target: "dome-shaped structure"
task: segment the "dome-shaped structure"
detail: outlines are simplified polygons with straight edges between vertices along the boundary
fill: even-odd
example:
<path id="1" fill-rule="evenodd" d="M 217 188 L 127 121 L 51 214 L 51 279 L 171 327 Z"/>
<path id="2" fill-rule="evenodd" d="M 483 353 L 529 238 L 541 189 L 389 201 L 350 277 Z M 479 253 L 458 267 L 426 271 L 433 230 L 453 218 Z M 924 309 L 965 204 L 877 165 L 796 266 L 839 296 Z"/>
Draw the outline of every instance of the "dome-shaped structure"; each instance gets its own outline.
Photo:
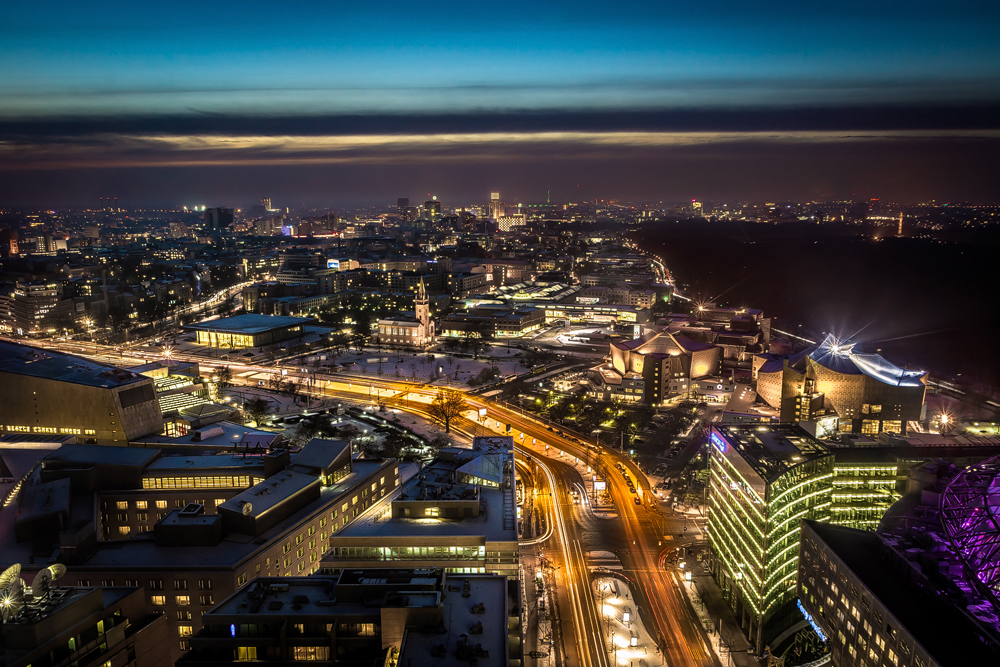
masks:
<path id="1" fill-rule="evenodd" d="M 992 594 L 994 602 L 1000 597 L 1000 457 L 994 457 L 962 470 L 949 484 L 940 499 L 941 519 L 944 529 L 956 552 L 961 556 L 968 571 Z"/>

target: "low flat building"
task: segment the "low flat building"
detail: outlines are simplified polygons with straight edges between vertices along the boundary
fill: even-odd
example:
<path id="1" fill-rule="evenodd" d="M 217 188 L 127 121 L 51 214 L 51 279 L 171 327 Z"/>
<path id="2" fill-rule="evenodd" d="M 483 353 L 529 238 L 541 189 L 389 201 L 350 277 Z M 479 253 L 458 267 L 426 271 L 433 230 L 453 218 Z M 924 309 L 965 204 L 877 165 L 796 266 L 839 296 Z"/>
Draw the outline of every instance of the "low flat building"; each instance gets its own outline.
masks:
<path id="1" fill-rule="evenodd" d="M 154 387 L 153 379 L 131 371 L 52 350 L 0 341 L 0 432 L 60 435 L 76 435 L 79 441 L 110 445 L 124 446 L 132 439 L 161 432 L 163 425 L 162 413 Z"/>
<path id="2" fill-rule="evenodd" d="M 258 578 L 248 590 L 224 600 L 203 616 L 204 629 L 191 639 L 192 649 L 176 664 L 187 667 L 198 667 L 244 661 L 279 663 L 317 661 L 341 666 L 370 665 L 425 665 L 468 667 L 471 658 L 483 663 L 515 667 L 521 664 L 521 634 L 516 583 L 502 576 L 447 574 L 441 568 L 350 570 L 331 577 Z"/>
<path id="3" fill-rule="evenodd" d="M 307 318 L 288 317 L 269 315 L 245 314 L 236 316 L 209 320 L 184 327 L 195 332 L 198 344 L 218 348 L 238 349 L 252 347 L 258 347 L 302 337 L 304 332 L 303 327 L 313 321 Z"/>
<path id="4" fill-rule="evenodd" d="M 331 538 L 329 551 L 323 558 L 323 569 L 332 573 L 348 568 L 399 567 L 445 567 L 449 572 L 466 573 L 491 572 L 516 577 L 518 564 L 513 446 L 512 437 L 475 437 L 473 449 L 447 448 L 406 484 L 392 502 L 387 516 L 375 516 L 352 525 Z"/>
<path id="5" fill-rule="evenodd" d="M 32 572 L 56 557 L 69 568 L 64 580 L 77 586 L 140 586 L 151 609 L 167 613 L 171 663 L 188 649 L 188 638 L 201 628 L 201 615 L 222 598 L 230 596 L 258 576 L 290 576 L 316 573 L 332 536 L 393 497 L 399 487 L 398 466 L 394 460 L 352 459 L 347 442 L 314 440 L 295 455 L 280 449 L 256 457 L 242 454 L 165 456 L 157 449 L 66 445 L 44 458 L 0 511 L 0 565 L 19 563 Z"/>
<path id="6" fill-rule="evenodd" d="M 170 667 L 167 625 L 164 614 L 150 609 L 142 589 L 134 587 L 87 587 L 67 586 L 59 581 L 45 587 L 36 579 L 31 590 L 30 599 L 6 604 L 2 629 L 3 647 L 0 651 L 0 660 L 5 667 L 61 667 L 65 665 L 80 667 L 95 667 L 107 665 L 145 667 Z"/>

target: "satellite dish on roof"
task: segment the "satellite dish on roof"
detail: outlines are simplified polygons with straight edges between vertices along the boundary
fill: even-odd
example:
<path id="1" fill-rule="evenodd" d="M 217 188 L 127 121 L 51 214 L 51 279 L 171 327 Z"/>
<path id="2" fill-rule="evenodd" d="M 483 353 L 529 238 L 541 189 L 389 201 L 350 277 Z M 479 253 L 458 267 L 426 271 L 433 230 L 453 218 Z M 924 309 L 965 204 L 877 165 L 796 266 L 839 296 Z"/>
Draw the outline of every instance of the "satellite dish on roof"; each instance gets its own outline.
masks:
<path id="1" fill-rule="evenodd" d="M 61 563 L 54 563 L 47 568 L 51 572 L 52 580 L 54 581 L 60 578 L 66 574 L 67 570 L 66 566 Z"/>
<path id="2" fill-rule="evenodd" d="M 244 502 L 242 509 L 243 516 L 250 516 L 253 510 L 252 503 L 250 502 Z"/>
<path id="3" fill-rule="evenodd" d="M 20 578 L 21 568 L 20 564 L 16 563 L 5 570 L 0 576 L 0 590 L 4 590 L 8 588 L 16 581 Z"/>
<path id="4" fill-rule="evenodd" d="M 5 621 L 18 615 L 22 609 L 24 605 L 23 601 L 24 587 L 23 581 L 18 577 L 7 587 L 0 591 L 0 614 Z"/>
<path id="5" fill-rule="evenodd" d="M 47 596 L 50 588 L 53 577 L 50 568 L 42 568 L 33 579 L 30 591 L 35 598 L 42 598 Z"/>

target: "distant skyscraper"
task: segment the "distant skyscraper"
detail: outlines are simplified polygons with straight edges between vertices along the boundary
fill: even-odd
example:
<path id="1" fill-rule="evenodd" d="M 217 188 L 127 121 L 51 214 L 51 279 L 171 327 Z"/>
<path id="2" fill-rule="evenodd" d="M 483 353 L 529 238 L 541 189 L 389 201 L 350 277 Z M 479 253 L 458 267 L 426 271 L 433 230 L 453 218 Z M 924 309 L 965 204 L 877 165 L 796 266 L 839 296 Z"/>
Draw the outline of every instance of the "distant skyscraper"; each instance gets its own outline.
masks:
<path id="1" fill-rule="evenodd" d="M 262 204 L 265 209 L 266 210 L 272 210 L 272 206 L 270 198 L 265 197 L 260 200 L 261 206 Z"/>
<path id="2" fill-rule="evenodd" d="M 234 217 L 234 213 L 232 208 L 218 207 L 214 207 L 205 209 L 204 218 L 206 228 L 213 230 L 220 230 L 228 228 L 233 223 Z"/>
<path id="3" fill-rule="evenodd" d="M 489 211 L 489 217 L 496 222 L 499 218 L 504 216 L 506 212 L 505 204 L 500 199 L 501 192 L 497 191 L 492 191 L 490 194 Z"/>
<path id="4" fill-rule="evenodd" d="M 439 218 L 441 214 L 441 204 L 434 196 L 432 199 L 425 202 L 423 208 L 423 217 L 428 220 L 435 220 Z"/>
<path id="5" fill-rule="evenodd" d="M 409 198 L 397 198 L 397 207 L 398 211 L 401 215 L 405 215 L 409 206 Z"/>

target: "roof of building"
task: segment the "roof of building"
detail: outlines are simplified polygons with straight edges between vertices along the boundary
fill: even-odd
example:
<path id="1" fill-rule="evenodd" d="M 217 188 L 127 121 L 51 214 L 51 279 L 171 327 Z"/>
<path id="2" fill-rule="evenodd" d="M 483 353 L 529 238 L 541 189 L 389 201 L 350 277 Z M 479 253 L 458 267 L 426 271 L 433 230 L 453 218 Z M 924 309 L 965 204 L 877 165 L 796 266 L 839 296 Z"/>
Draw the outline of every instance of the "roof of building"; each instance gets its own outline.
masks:
<path id="1" fill-rule="evenodd" d="M 841 374 L 854 375 L 864 374 L 885 384 L 902 387 L 924 387 L 925 371 L 904 369 L 887 360 L 878 354 L 864 353 L 859 350 L 856 343 L 844 343 L 829 334 L 808 356 L 814 362 Z"/>
<path id="2" fill-rule="evenodd" d="M 123 386 L 138 382 L 150 382 L 149 378 L 127 370 L 57 351 L 4 341 L 0 341 L 0 371 L 39 378 L 97 387 L 108 388 Z"/>
<path id="3" fill-rule="evenodd" d="M 811 436 L 797 424 L 741 425 L 713 425 L 712 440 L 719 436 L 739 453 L 740 458 L 766 483 L 772 482 L 785 473 L 795 467 L 823 457 L 832 456 L 830 450 L 820 441 Z M 767 500 L 762 489 L 756 489 L 762 500 Z M 721 450 L 717 442 L 715 447 Z"/>
<path id="4" fill-rule="evenodd" d="M 454 587 L 456 592 L 444 591 L 443 622 L 445 634 L 434 634 L 423 632 L 407 632 L 401 649 L 398 665 L 425 665 L 432 664 L 436 667 L 466 667 L 470 664 L 469 657 L 457 654 L 463 650 L 463 641 L 468 643 L 468 655 L 479 657 L 479 664 L 505 664 L 507 645 L 507 623 L 500 620 L 506 618 L 507 578 L 491 575 L 449 575 L 447 579 L 450 588 Z M 434 656 L 433 649 L 443 643 L 447 649 L 445 656 Z M 481 622 L 481 634 L 470 634 L 471 628 Z M 473 612 L 473 606 L 483 605 L 483 614 Z"/>
<path id="5" fill-rule="evenodd" d="M 956 606 L 915 586 L 900 567 L 882 556 L 881 546 L 882 538 L 876 533 L 807 520 L 803 522 L 831 549 L 885 607 L 930 654 L 943 667 L 955 666 L 997 664 L 999 656 L 980 642 L 981 628 Z"/>
<path id="6" fill-rule="evenodd" d="M 196 330 L 218 331 L 230 333 L 251 334 L 261 333 L 280 328 L 298 325 L 303 325 L 313 321 L 308 318 L 303 318 L 255 314 L 244 314 L 235 316 L 204 321 L 189 325 L 185 328 Z"/>

